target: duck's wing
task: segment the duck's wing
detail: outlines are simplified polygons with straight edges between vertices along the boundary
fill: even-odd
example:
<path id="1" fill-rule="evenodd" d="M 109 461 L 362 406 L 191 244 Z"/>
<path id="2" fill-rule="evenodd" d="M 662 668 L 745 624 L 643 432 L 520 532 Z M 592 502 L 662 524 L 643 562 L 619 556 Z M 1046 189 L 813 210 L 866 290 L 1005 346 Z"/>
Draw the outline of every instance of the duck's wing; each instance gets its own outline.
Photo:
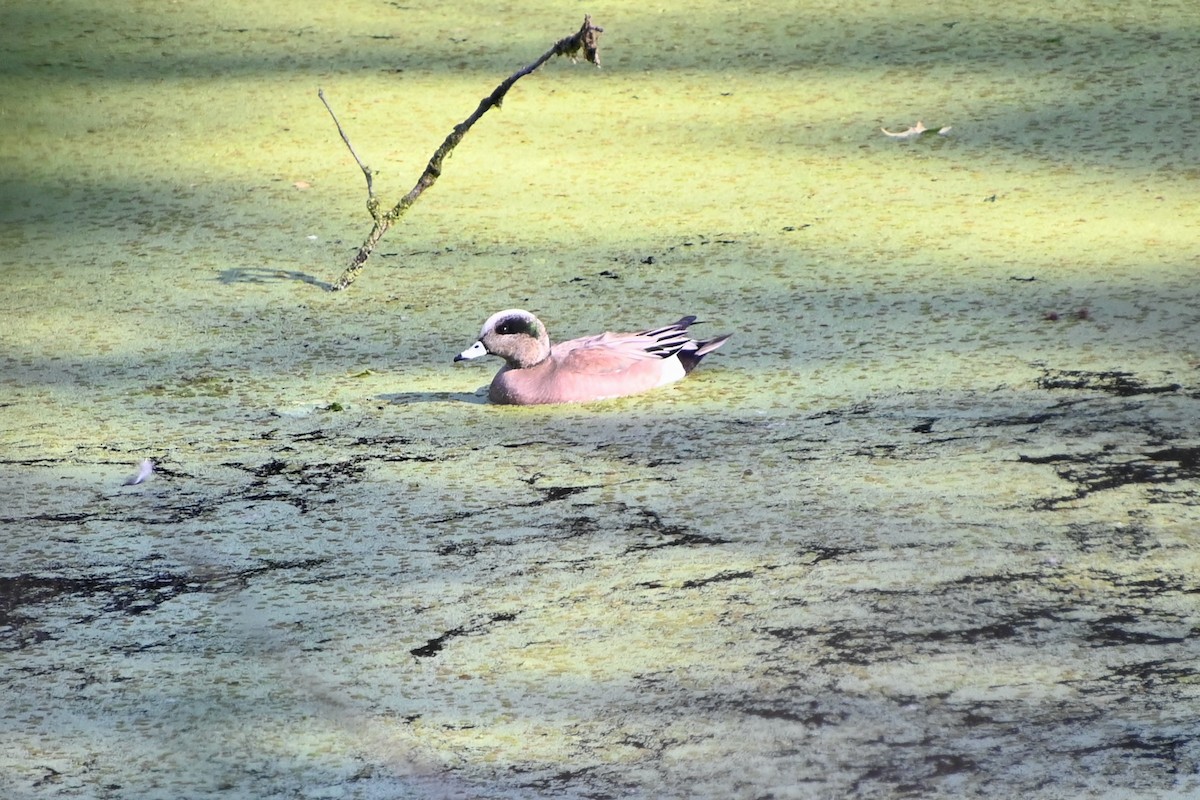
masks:
<path id="1" fill-rule="evenodd" d="M 566 341 L 553 346 L 551 358 L 557 362 L 559 368 L 585 374 L 615 373 L 628 369 L 639 363 L 669 358 L 686 349 L 694 348 L 695 342 L 687 334 L 687 326 L 695 321 L 695 316 L 688 316 L 669 326 L 633 333 L 607 333 Z"/>

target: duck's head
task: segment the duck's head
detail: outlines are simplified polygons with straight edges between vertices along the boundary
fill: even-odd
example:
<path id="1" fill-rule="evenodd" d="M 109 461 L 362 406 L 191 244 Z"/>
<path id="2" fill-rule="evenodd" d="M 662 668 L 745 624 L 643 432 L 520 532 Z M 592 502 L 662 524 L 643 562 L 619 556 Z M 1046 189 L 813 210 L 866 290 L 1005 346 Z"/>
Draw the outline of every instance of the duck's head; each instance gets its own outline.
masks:
<path id="1" fill-rule="evenodd" d="M 491 354 L 503 358 L 508 366 L 515 369 L 533 367 L 550 356 L 550 341 L 544 324 L 530 312 L 519 309 L 508 309 L 494 314 L 485 321 L 478 340 L 470 347 L 455 357 L 455 361 L 467 360 Z"/>

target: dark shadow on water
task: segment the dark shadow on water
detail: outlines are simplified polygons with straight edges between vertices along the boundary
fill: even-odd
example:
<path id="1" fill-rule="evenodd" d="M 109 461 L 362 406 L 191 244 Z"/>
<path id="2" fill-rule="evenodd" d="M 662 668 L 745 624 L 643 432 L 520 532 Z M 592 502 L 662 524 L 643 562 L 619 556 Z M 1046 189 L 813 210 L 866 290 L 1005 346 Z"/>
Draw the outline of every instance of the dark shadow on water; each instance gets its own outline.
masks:
<path id="1" fill-rule="evenodd" d="M 273 282 L 292 281 L 305 283 L 318 287 L 325 291 L 332 291 L 332 285 L 303 272 L 263 268 L 234 267 L 222 271 L 217 279 L 220 283 L 228 285 L 235 284 L 261 284 Z"/>
<path id="2" fill-rule="evenodd" d="M 394 404 L 408 404 L 438 402 L 456 402 L 483 405 L 488 404 L 486 394 L 455 392 L 398 392 L 378 395 L 376 399 Z"/>

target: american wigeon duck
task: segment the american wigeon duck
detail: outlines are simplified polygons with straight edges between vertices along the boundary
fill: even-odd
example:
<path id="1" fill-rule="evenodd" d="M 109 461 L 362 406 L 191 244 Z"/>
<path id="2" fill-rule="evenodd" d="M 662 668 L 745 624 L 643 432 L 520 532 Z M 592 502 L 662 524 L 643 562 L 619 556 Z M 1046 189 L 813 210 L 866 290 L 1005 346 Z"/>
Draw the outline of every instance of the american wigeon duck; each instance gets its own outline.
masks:
<path id="1" fill-rule="evenodd" d="M 490 355 L 500 356 L 506 362 L 493 379 L 487 396 L 494 403 L 523 405 L 596 401 L 639 393 L 675 382 L 686 376 L 706 355 L 719 347 L 729 338 L 729 333 L 702 342 L 689 338 L 687 328 L 697 317 L 687 316 L 668 326 L 635 333 L 606 333 L 569 340 L 552 346 L 545 326 L 537 317 L 525 310 L 510 309 L 495 313 L 484 323 L 478 341 L 454 358 L 455 362 Z"/>

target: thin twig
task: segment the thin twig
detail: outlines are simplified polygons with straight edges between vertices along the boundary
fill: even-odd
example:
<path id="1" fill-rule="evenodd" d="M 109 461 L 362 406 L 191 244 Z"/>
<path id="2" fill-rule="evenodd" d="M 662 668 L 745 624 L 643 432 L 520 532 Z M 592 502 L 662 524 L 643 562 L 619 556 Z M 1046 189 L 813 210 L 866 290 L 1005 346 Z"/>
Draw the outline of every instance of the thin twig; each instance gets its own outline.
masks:
<path id="1" fill-rule="evenodd" d="M 328 102 L 324 94 L 322 89 L 318 88 L 318 96 L 326 108 L 334 122 L 341 137 L 352 156 L 364 174 L 366 180 L 368 195 L 370 197 L 374 197 L 373 186 L 373 172 L 359 157 L 352 145 L 351 141 L 341 125 L 335 113 Z"/>
<path id="2" fill-rule="evenodd" d="M 558 41 L 538 59 L 509 76 L 489 95 L 482 100 L 474 112 L 465 120 L 454 128 L 435 152 L 414 187 L 390 210 L 382 212 L 372 187 L 372 172 L 358 157 L 336 116 L 320 90 L 318 94 L 337 126 L 343 140 L 366 177 L 368 190 L 368 208 L 374 224 L 370 234 L 353 257 L 348 267 L 332 286 L 331 291 L 340 291 L 352 284 L 364 267 L 367 260 L 390 226 L 410 208 L 427 188 L 433 185 L 441 174 L 443 162 L 474 124 L 492 107 L 499 107 L 510 88 L 521 78 L 535 71 L 553 57 L 563 55 L 575 58 L 581 49 L 587 62 L 600 66 L 598 44 L 599 35 L 604 29 L 592 24 L 590 15 L 585 15 L 583 25 L 577 32 Z"/>

